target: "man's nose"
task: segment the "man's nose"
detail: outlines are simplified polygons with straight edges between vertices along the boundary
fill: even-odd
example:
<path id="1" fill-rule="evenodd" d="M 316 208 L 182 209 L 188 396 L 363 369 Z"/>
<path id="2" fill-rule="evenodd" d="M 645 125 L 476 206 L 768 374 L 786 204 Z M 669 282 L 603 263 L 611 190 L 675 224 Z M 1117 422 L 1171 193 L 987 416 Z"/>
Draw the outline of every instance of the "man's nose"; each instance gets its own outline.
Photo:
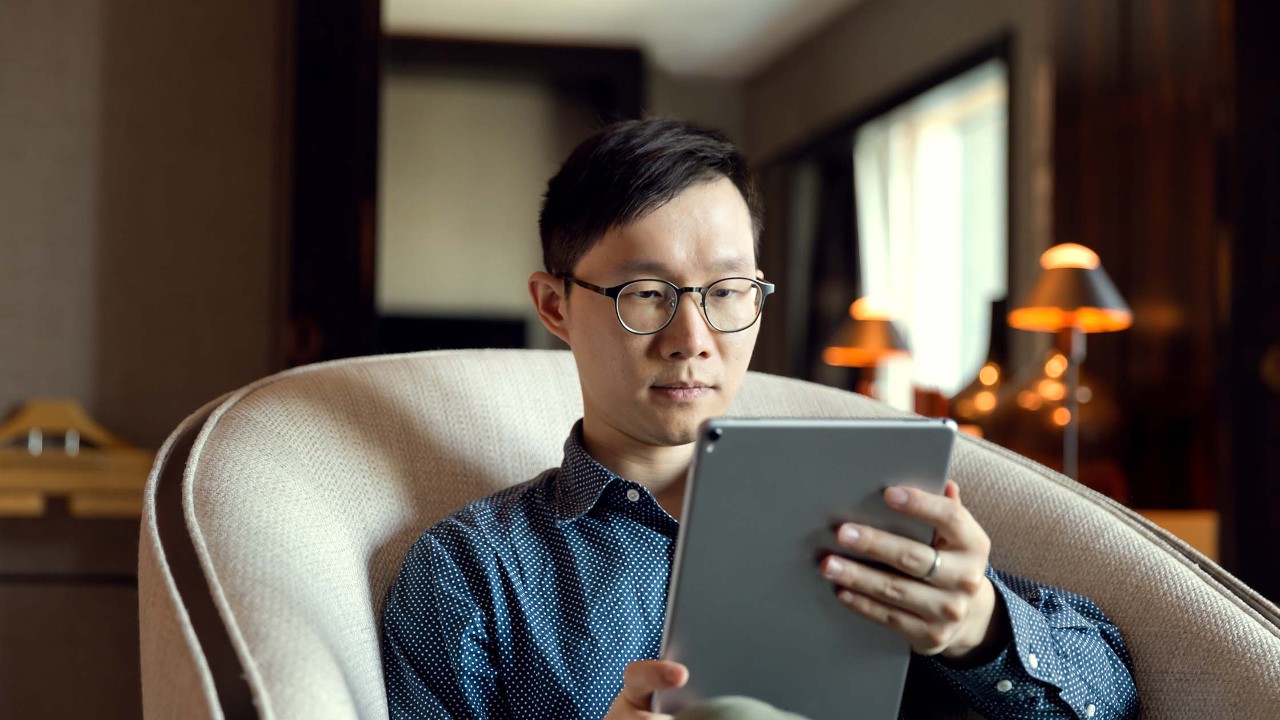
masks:
<path id="1" fill-rule="evenodd" d="M 684 357 L 689 358 L 709 355 L 713 345 L 711 335 L 714 331 L 707 323 L 702 314 L 699 295 L 695 293 L 684 293 L 678 300 L 671 323 L 660 333 L 663 355 L 669 357 Z"/>

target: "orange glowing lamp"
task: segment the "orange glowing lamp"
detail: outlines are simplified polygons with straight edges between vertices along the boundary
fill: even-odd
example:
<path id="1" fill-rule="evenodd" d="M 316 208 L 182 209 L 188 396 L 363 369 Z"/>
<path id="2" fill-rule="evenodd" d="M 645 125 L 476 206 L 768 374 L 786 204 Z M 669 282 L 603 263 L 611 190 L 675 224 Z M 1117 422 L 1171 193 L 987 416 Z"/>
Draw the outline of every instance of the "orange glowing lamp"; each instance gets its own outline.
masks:
<path id="1" fill-rule="evenodd" d="M 1008 321 L 1013 328 L 1031 331 L 1056 333 L 1064 360 L 1061 366 L 1048 371 L 1051 378 L 1065 376 L 1065 385 L 1057 380 L 1043 380 L 1040 393 L 1045 399 L 1062 400 L 1063 406 L 1053 411 L 1053 422 L 1063 429 L 1064 453 L 1063 471 L 1068 477 L 1078 478 L 1079 367 L 1085 358 L 1085 334 L 1124 330 L 1132 324 L 1132 312 L 1102 267 L 1098 255 L 1088 248 L 1074 243 L 1065 243 L 1053 247 L 1043 253 L 1040 259 L 1043 272 L 1027 299 L 1009 314 Z"/>
<path id="2" fill-rule="evenodd" d="M 1109 332 L 1127 329 L 1132 324 L 1132 313 L 1100 263 L 1097 253 L 1073 242 L 1052 247 L 1042 254 L 1040 261 L 1044 272 L 1025 302 L 1009 314 L 1008 321 L 1013 328 L 1042 332 L 1057 332 L 1066 328 L 1075 328 L 1085 333 Z"/>
<path id="3" fill-rule="evenodd" d="M 835 335 L 824 350 L 822 357 L 826 364 L 846 367 L 873 368 L 883 360 L 889 357 L 909 354 L 908 346 L 890 319 L 886 310 L 865 297 L 857 300 L 850 306 L 848 319 L 843 322 Z"/>

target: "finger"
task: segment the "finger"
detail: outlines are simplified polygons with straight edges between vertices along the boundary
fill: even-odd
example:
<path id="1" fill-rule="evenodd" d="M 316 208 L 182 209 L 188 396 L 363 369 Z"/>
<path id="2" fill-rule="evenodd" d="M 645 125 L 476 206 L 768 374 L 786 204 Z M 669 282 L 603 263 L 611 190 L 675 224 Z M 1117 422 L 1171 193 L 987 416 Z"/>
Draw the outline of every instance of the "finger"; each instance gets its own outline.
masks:
<path id="1" fill-rule="evenodd" d="M 980 547 L 988 541 L 985 534 L 969 512 L 960 503 L 958 499 L 909 487 L 895 486 L 885 490 L 884 499 L 891 508 L 905 515 L 923 520 L 933 526 L 939 535 L 949 543 L 963 548 Z"/>
<path id="2" fill-rule="evenodd" d="M 915 578 L 924 578 L 934 566 L 935 550 L 932 546 L 889 532 L 851 523 L 846 523 L 838 527 L 836 537 L 839 545 L 850 550 L 857 557 L 885 564 Z M 937 571 L 930 576 L 930 581 L 936 585 L 947 585 L 951 575 L 960 570 L 957 561 L 941 563 Z"/>
<path id="3" fill-rule="evenodd" d="M 841 602 L 861 616 L 892 629 L 907 640 L 915 651 L 923 655 L 935 655 L 944 650 L 955 632 L 946 626 L 932 625 L 921 618 L 905 611 L 878 601 L 871 597 L 846 590 L 842 590 L 836 594 Z"/>
<path id="4" fill-rule="evenodd" d="M 959 485 L 953 480 L 948 479 L 944 491 L 945 496 L 961 503 Z"/>
<path id="5" fill-rule="evenodd" d="M 964 618 L 968 609 L 968 601 L 964 594 L 938 588 L 916 579 L 906 577 L 835 556 L 829 556 L 823 562 L 823 575 L 843 589 L 866 596 L 886 605 L 931 622 L 956 623 Z"/>
<path id="6" fill-rule="evenodd" d="M 620 697 L 636 709 L 649 710 L 653 692 L 682 687 L 688 681 L 688 670 L 683 664 L 662 660 L 634 661 L 627 665 L 624 671 L 623 686 Z"/>

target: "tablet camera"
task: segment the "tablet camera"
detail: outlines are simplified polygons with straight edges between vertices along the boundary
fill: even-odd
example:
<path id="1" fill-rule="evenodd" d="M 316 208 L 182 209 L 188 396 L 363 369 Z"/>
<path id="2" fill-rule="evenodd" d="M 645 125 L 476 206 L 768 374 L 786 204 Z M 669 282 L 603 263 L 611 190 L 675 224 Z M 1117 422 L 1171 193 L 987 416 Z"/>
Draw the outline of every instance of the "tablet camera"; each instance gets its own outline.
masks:
<path id="1" fill-rule="evenodd" d="M 706 446 L 706 452 L 710 453 L 713 452 L 715 447 L 714 442 L 720 439 L 723 435 L 723 429 L 714 426 L 707 431 L 708 444 Z"/>

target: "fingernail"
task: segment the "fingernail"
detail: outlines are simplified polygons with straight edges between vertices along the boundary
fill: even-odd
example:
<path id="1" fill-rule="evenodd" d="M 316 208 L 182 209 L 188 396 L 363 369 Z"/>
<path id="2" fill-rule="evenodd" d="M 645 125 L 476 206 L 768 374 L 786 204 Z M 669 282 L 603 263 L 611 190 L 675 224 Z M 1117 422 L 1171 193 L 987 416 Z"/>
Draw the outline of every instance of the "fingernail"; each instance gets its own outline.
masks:
<path id="1" fill-rule="evenodd" d="M 663 675 L 666 682 L 673 684 L 679 682 L 681 673 L 679 669 L 674 667 L 669 667 L 664 670 Z"/>
<path id="2" fill-rule="evenodd" d="M 907 492 L 900 488 L 891 488 L 885 492 L 885 498 L 888 503 L 892 505 L 903 505 L 907 502 L 908 496 Z"/>
<path id="3" fill-rule="evenodd" d="M 848 544 L 856 543 L 860 535 L 859 531 L 851 525 L 844 525 L 839 529 L 838 538 L 842 542 Z"/>
<path id="4" fill-rule="evenodd" d="M 854 599 L 853 593 L 845 589 L 841 589 L 837 594 L 839 599 L 843 602 L 847 604 L 851 604 Z"/>
<path id="5" fill-rule="evenodd" d="M 843 570 L 843 562 L 835 557 L 828 557 L 823 568 L 823 574 L 830 579 L 837 579 Z"/>

